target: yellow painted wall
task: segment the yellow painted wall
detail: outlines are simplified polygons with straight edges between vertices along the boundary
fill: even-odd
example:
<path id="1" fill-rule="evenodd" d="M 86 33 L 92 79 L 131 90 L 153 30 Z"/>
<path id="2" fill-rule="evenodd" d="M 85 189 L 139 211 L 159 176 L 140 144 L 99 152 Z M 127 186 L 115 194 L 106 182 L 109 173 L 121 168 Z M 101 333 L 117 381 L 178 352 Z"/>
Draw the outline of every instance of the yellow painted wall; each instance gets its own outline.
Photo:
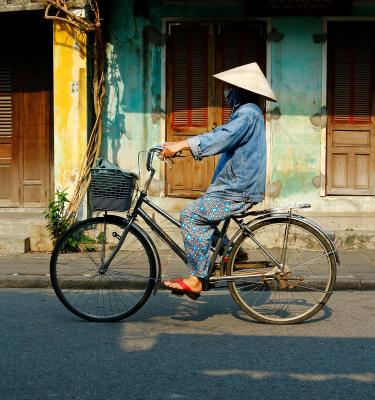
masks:
<path id="1" fill-rule="evenodd" d="M 86 35 L 79 32 L 66 24 L 54 21 L 53 56 L 54 91 L 54 172 L 55 190 L 66 189 L 71 196 L 78 177 L 81 164 L 86 150 L 87 142 L 87 67 L 86 59 L 87 41 Z"/>

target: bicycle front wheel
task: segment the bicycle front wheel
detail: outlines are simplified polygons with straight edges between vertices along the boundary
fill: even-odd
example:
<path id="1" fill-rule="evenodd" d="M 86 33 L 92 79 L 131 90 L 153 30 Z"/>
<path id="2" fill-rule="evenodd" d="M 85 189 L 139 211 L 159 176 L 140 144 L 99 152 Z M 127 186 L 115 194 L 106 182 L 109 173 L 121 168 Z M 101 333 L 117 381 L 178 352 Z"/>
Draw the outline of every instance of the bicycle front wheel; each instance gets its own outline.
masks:
<path id="1" fill-rule="evenodd" d="M 232 281 L 228 285 L 232 296 L 241 309 L 256 320 L 267 323 L 280 324 L 289 324 L 301 322 L 309 318 L 318 312 L 328 300 L 334 287 L 336 276 L 336 258 L 330 242 L 314 227 L 299 219 L 280 216 L 272 219 L 250 223 L 249 227 L 253 233 L 255 242 L 248 233 L 243 233 L 235 243 L 227 264 L 227 275 L 241 275 L 241 279 Z M 236 262 L 235 258 L 240 247 L 248 253 L 248 261 Z M 276 261 L 284 267 L 278 268 Z M 257 246 L 256 241 L 262 245 Z"/>
<path id="2" fill-rule="evenodd" d="M 121 247 L 118 246 L 127 222 L 123 218 L 115 216 L 93 218 L 79 222 L 71 227 L 61 238 L 57 243 L 53 251 L 50 264 L 50 273 L 53 289 L 60 300 L 69 310 L 80 317 L 90 321 L 117 321 L 128 317 L 137 311 L 146 301 L 152 292 L 156 279 L 156 260 L 152 248 L 142 233 L 132 225 Z"/>

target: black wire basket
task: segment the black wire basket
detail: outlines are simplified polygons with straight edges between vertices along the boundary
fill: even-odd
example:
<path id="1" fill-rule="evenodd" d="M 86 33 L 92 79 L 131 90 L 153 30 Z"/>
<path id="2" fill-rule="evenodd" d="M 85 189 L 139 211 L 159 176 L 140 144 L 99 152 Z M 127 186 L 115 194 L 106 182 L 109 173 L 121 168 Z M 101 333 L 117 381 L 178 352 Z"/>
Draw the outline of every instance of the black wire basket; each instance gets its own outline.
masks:
<path id="1" fill-rule="evenodd" d="M 124 171 L 117 168 L 91 168 L 91 189 L 92 205 L 94 210 L 107 211 L 125 211 L 130 209 L 137 178 L 135 174 Z"/>

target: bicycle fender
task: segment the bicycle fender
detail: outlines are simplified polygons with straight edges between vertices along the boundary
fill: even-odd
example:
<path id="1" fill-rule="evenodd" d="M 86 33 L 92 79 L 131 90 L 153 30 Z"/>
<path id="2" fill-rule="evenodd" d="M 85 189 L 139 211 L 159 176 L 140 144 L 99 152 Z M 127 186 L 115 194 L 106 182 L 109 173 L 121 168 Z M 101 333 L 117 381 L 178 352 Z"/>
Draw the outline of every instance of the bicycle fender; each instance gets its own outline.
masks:
<path id="1" fill-rule="evenodd" d="M 330 246 L 330 249 L 334 255 L 337 265 L 341 266 L 341 262 L 338 253 L 337 249 L 333 241 L 331 240 L 326 231 L 315 222 L 305 217 L 298 214 L 292 214 L 291 218 L 305 223 L 311 226 L 317 230 L 321 236 L 322 236 L 326 239 Z M 262 215 L 248 222 L 246 225 L 250 227 L 262 221 L 277 219 L 281 217 L 284 218 L 289 218 L 289 213 L 274 213 Z M 229 249 L 234 241 L 239 237 L 242 232 L 242 229 L 238 229 L 233 236 L 227 246 L 225 250 Z"/>

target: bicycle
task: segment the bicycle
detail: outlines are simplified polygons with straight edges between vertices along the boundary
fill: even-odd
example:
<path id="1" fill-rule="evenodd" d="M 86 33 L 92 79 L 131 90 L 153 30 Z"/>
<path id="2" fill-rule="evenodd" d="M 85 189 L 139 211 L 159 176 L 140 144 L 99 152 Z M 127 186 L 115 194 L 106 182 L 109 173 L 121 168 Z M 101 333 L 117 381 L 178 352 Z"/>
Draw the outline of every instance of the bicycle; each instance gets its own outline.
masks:
<path id="1" fill-rule="evenodd" d="M 223 221 L 218 240 L 212 251 L 208 276 L 203 285 L 203 291 L 212 290 L 222 283 L 227 284 L 231 296 L 244 312 L 260 322 L 278 324 L 291 324 L 304 321 L 317 313 L 326 304 L 334 288 L 336 277 L 336 266 L 340 264 L 338 253 L 328 234 L 314 222 L 292 211 L 309 207 L 308 203 L 284 208 L 255 211 L 248 210 Z M 130 183 L 131 191 L 121 201 L 126 203 L 125 209 L 129 209 L 133 197 L 136 205 L 124 217 L 108 214 L 106 208 L 103 215 L 75 223 L 57 242 L 51 257 L 50 268 L 51 282 L 56 295 L 69 310 L 81 318 L 91 321 L 117 321 L 129 317 L 141 308 L 152 293 L 156 294 L 161 284 L 162 274 L 158 251 L 152 239 L 136 221 L 140 218 L 159 237 L 186 263 L 186 253 L 141 207 L 145 204 L 176 227 L 180 227 L 180 223 L 146 196 L 155 172 L 152 159 L 162 151 L 161 145 L 149 149 L 146 164 L 149 175 L 142 190 L 136 187 L 137 195 L 133 196 L 136 178 Z M 228 243 L 225 238 L 231 221 L 239 227 Z M 240 248 L 248 254 L 241 261 L 237 255 Z M 246 217 L 252 217 L 251 221 L 245 222 Z"/>

